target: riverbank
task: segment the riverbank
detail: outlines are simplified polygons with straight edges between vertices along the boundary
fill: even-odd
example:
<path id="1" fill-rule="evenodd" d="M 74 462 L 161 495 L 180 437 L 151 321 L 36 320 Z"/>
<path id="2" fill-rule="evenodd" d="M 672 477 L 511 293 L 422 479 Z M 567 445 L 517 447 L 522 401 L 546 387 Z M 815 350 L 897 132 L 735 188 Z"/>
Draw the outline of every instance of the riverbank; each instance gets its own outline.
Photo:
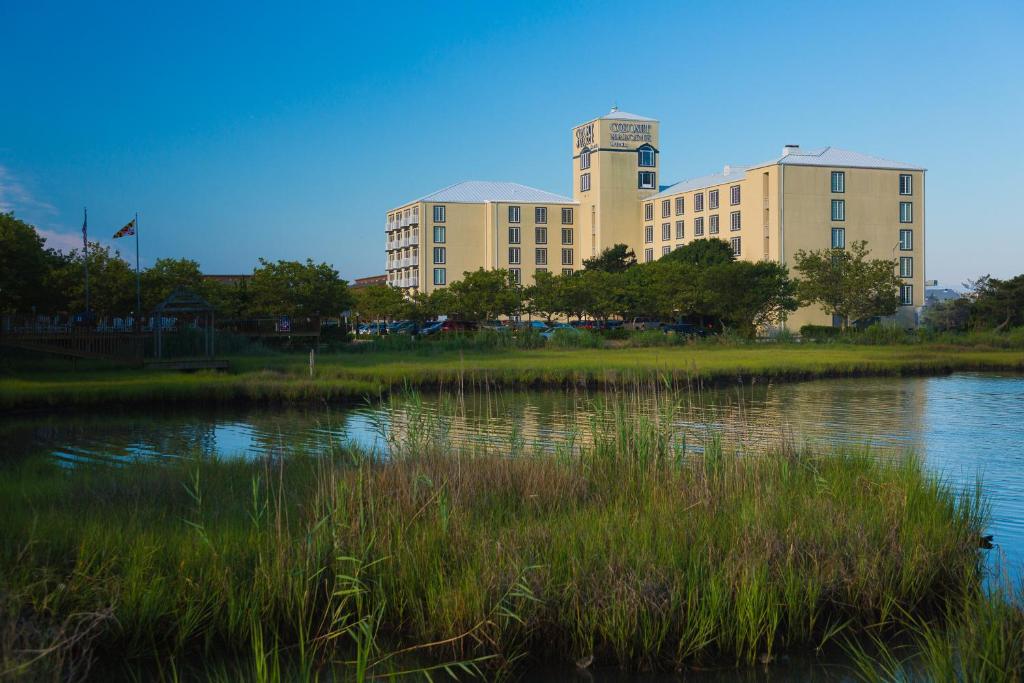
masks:
<path id="1" fill-rule="evenodd" d="M 756 344 L 740 346 L 690 346 L 612 349 L 558 349 L 508 350 L 422 354 L 395 352 L 321 354 L 313 377 L 309 376 L 308 357 L 300 353 L 231 357 L 231 372 L 184 374 L 82 364 L 75 370 L 70 362 L 47 360 L 36 363 L 23 360 L 0 377 L 0 409 L 62 408 L 119 404 L 146 404 L 268 402 L 353 401 L 403 388 L 465 390 L 480 388 L 560 388 L 570 386 L 605 388 L 627 387 L 638 382 L 665 382 L 678 386 L 719 386 L 739 383 L 793 381 L 819 378 L 945 374 L 956 371 L 1024 371 L 1024 350 L 925 345 L 859 346 L 849 345 Z"/>
<path id="2" fill-rule="evenodd" d="M 118 467 L 82 465 L 71 470 L 36 459 L 0 470 L 0 496 L 10 503 L 0 521 L 0 641 L 6 671 L 23 664 L 35 675 L 123 663 L 171 680 L 194 660 L 226 667 L 223 679 L 273 680 L 275 671 L 306 680 L 341 670 L 359 679 L 400 669 L 447 665 L 464 676 L 494 677 L 544 663 L 572 667 L 576 659 L 637 670 L 769 664 L 781 654 L 900 628 L 908 615 L 931 621 L 978 586 L 981 576 L 978 540 L 985 526 L 984 508 L 976 493 L 959 493 L 927 475 L 917 461 L 874 457 L 867 453 L 770 450 L 753 457 L 736 457 L 711 436 L 701 457 L 688 456 L 674 446 L 671 415 L 634 419 L 626 405 L 612 404 L 584 446 L 536 458 L 524 452 L 455 450 L 418 429 L 395 442 L 388 463 L 341 447 L 316 458 L 298 451 L 259 461 L 182 458 L 159 465 L 137 462 Z M 34 661 L 26 650 L 47 653 Z"/>

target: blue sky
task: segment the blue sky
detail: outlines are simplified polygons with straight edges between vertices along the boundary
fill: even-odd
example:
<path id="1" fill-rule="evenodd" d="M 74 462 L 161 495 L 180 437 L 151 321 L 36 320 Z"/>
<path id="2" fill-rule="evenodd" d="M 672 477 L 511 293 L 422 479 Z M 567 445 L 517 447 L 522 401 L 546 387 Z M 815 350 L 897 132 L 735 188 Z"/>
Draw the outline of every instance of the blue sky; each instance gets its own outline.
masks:
<path id="1" fill-rule="evenodd" d="M 1024 271 L 1024 226 L 1018 201 L 1024 185 L 1024 2 L 958 3 L 551 3 L 367 3 L 363 5 L 253 2 L 97 3 L 0 0 L 0 206 L 38 225 L 57 247 L 78 243 L 82 205 L 89 206 L 91 235 L 105 239 L 139 211 L 143 262 L 167 255 L 195 257 L 207 272 L 248 272 L 259 257 L 327 260 L 348 278 L 383 272 L 384 210 L 404 201 L 465 179 L 511 180 L 570 195 L 570 128 L 612 106 L 661 119 L 662 183 L 776 156 L 784 143 L 848 148 L 927 167 L 927 276 L 949 286 L 986 272 L 1005 277 Z"/>

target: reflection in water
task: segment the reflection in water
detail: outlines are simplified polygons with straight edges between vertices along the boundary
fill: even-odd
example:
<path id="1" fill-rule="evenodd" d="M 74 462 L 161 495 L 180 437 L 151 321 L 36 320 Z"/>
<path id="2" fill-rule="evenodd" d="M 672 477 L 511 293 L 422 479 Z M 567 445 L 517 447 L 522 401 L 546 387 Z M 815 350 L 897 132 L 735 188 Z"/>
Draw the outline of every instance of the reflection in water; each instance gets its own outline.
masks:
<path id="1" fill-rule="evenodd" d="M 992 531 L 1013 568 L 1024 564 L 1024 396 L 1024 377 L 1018 375 L 958 374 L 944 377 L 831 380 L 790 384 L 745 386 L 710 392 L 691 391 L 673 397 L 630 394 L 617 397 L 580 391 L 479 393 L 453 397 L 419 396 L 340 410 L 321 407 L 285 410 L 258 408 L 149 414 L 60 414 L 0 420 L 0 432 L 10 459 L 42 451 L 69 465 L 85 460 L 117 461 L 126 458 L 157 459 L 195 454 L 244 457 L 286 454 L 298 449 L 316 453 L 351 442 L 383 452 L 395 439 L 409 445 L 450 441 L 468 448 L 498 450 L 514 446 L 548 452 L 585 441 L 595 420 L 615 420 L 613 410 L 600 407 L 627 404 L 629 413 L 619 419 L 672 420 L 679 446 L 697 450 L 709 433 L 719 434 L 726 444 L 742 449 L 779 445 L 782 441 L 811 446 L 869 446 L 880 451 L 916 451 L 955 485 L 972 486 L 980 475 L 993 510 Z"/>

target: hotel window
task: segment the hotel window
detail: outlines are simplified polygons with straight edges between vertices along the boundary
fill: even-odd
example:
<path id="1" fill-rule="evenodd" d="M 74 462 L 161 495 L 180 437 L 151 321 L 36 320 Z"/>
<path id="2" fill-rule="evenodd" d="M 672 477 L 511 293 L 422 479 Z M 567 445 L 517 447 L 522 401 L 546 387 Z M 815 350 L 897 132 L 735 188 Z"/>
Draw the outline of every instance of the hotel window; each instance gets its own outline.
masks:
<path id="1" fill-rule="evenodd" d="M 590 157 L 590 150 L 583 150 L 580 154 L 580 169 L 582 170 L 589 169 L 591 164 Z"/>
<path id="2" fill-rule="evenodd" d="M 433 207 L 433 218 L 434 222 L 446 222 L 446 207 L 442 205 Z"/>
<path id="3" fill-rule="evenodd" d="M 547 227 L 535 227 L 535 244 L 547 244 Z"/>
<path id="4" fill-rule="evenodd" d="M 535 261 L 536 265 L 547 265 L 547 248 L 535 248 Z"/>
<path id="5" fill-rule="evenodd" d="M 509 223 L 520 223 L 520 206 L 508 206 L 508 219 Z"/>
<path id="6" fill-rule="evenodd" d="M 716 214 L 710 216 L 709 227 L 709 234 L 715 235 L 719 233 L 719 216 Z"/>
<path id="7" fill-rule="evenodd" d="M 573 224 L 573 208 L 563 208 L 561 212 L 561 223 L 564 225 L 569 225 Z"/>
<path id="8" fill-rule="evenodd" d="M 535 207 L 535 223 L 540 224 L 547 224 L 547 219 L 548 213 L 546 207 Z"/>
<path id="9" fill-rule="evenodd" d="M 913 250 L 913 232 L 909 229 L 901 229 L 899 232 L 899 247 L 901 251 L 909 251 Z"/>
<path id="10" fill-rule="evenodd" d="M 654 230 L 653 226 L 645 226 L 644 239 L 645 243 L 652 243 L 654 240 Z"/>
<path id="11" fill-rule="evenodd" d="M 588 192 L 591 188 L 590 175 L 589 173 L 585 173 L 580 176 L 580 192 Z"/>
<path id="12" fill-rule="evenodd" d="M 831 174 L 831 191 L 834 193 L 845 193 L 845 172 L 833 171 Z"/>
<path id="13" fill-rule="evenodd" d="M 831 228 L 831 248 L 836 249 L 845 249 L 845 228 Z"/>
<path id="14" fill-rule="evenodd" d="M 831 202 L 831 219 L 834 221 L 841 221 L 845 220 L 845 200 L 839 200 L 833 199 Z"/>
<path id="15" fill-rule="evenodd" d="M 741 237 L 734 237 L 730 239 L 730 246 L 732 250 L 733 255 L 738 257 L 741 253 Z"/>
<path id="16" fill-rule="evenodd" d="M 638 150 L 638 166 L 643 167 L 655 167 L 655 151 L 651 148 L 645 147 Z"/>
<path id="17" fill-rule="evenodd" d="M 644 258 L 645 262 L 652 262 L 654 259 L 654 252 L 653 248 L 646 248 L 644 254 Z"/>
<path id="18" fill-rule="evenodd" d="M 509 271 L 510 279 L 513 284 L 518 285 L 521 283 L 521 270 L 518 268 L 510 268 Z"/>
<path id="19" fill-rule="evenodd" d="M 662 240 L 667 241 L 671 239 L 671 224 L 666 222 L 662 224 L 661 230 L 662 234 Z"/>
<path id="20" fill-rule="evenodd" d="M 667 199 L 661 201 L 661 208 L 662 218 L 668 218 L 671 214 L 671 201 Z"/>
<path id="21" fill-rule="evenodd" d="M 912 189 L 912 176 L 909 174 L 899 174 L 899 194 L 908 196 L 913 194 Z"/>
<path id="22" fill-rule="evenodd" d="M 913 285 L 900 285 L 900 304 L 907 306 L 913 305 Z"/>
<path id="23" fill-rule="evenodd" d="M 738 205 L 740 202 L 740 185 L 734 185 L 730 187 L 730 205 Z"/>
<path id="24" fill-rule="evenodd" d="M 899 217 L 900 223 L 913 223 L 913 212 L 912 208 L 913 206 L 911 202 L 900 202 L 900 212 Z"/>
<path id="25" fill-rule="evenodd" d="M 561 231 L 561 243 L 564 245 L 569 245 L 573 244 L 573 239 L 574 237 L 572 228 L 563 228 Z"/>
<path id="26" fill-rule="evenodd" d="M 730 231 L 737 231 L 741 229 L 741 211 L 733 211 L 730 215 Z"/>
<path id="27" fill-rule="evenodd" d="M 719 190 L 711 190 L 708 194 L 709 209 L 712 210 L 719 208 Z"/>
<path id="28" fill-rule="evenodd" d="M 638 173 L 638 187 L 641 189 L 651 189 L 655 188 L 655 172 L 642 171 Z"/>
<path id="29" fill-rule="evenodd" d="M 446 226 L 433 226 L 433 241 L 436 243 L 444 243 L 446 240 Z"/>
<path id="30" fill-rule="evenodd" d="M 436 264 L 446 264 L 446 247 L 434 247 L 433 252 L 433 262 Z"/>
<path id="31" fill-rule="evenodd" d="M 646 203 L 644 209 L 644 221 L 652 221 L 654 217 L 653 204 L 651 203 Z"/>
<path id="32" fill-rule="evenodd" d="M 508 252 L 508 260 L 510 264 L 519 264 L 521 261 L 521 249 L 518 247 L 509 247 Z"/>
<path id="33" fill-rule="evenodd" d="M 571 248 L 563 248 L 561 251 L 561 262 L 563 266 L 569 266 L 573 264 L 574 260 L 573 249 Z"/>
<path id="34" fill-rule="evenodd" d="M 913 258 L 908 256 L 903 256 L 899 258 L 899 270 L 901 278 L 913 278 Z"/>
<path id="35" fill-rule="evenodd" d="M 520 244 L 520 227 L 510 227 L 508 236 L 509 244 Z"/>
<path id="36" fill-rule="evenodd" d="M 569 276 L 573 275 L 574 271 L 573 268 L 562 268 L 560 273 L 564 276 Z"/>
<path id="37" fill-rule="evenodd" d="M 547 271 L 549 270 L 545 267 L 537 267 L 535 271 L 535 273 L 549 272 Z"/>
<path id="38" fill-rule="evenodd" d="M 685 204 L 685 197 L 678 197 L 675 201 L 675 211 L 676 215 L 680 215 L 684 214 Z"/>
<path id="39" fill-rule="evenodd" d="M 698 193 L 694 195 L 694 200 L 693 202 L 694 206 L 693 210 L 698 212 L 703 211 L 704 207 L 704 197 L 703 193 Z"/>
<path id="40" fill-rule="evenodd" d="M 671 247 L 670 245 L 666 245 L 662 247 L 662 256 L 664 256 L 668 255 L 671 251 Z"/>
<path id="41" fill-rule="evenodd" d="M 438 286 L 446 284 L 446 268 L 433 268 L 433 284 Z"/>
<path id="42" fill-rule="evenodd" d="M 684 220 L 680 220 L 675 222 L 675 239 L 684 239 L 685 235 Z"/>
<path id="43" fill-rule="evenodd" d="M 694 237 L 702 237 L 704 234 L 704 217 L 698 217 L 694 219 Z"/>

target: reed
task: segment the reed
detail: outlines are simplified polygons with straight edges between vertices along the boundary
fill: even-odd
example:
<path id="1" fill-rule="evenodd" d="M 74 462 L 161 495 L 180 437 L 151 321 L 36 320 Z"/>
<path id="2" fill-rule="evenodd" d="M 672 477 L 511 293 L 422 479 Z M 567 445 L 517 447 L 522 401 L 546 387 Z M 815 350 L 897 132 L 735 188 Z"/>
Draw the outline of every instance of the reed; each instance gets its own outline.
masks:
<path id="1" fill-rule="evenodd" d="M 787 447 L 741 453 L 711 434 L 702 444 L 681 443 L 673 426 L 681 400 L 666 387 L 617 391 L 597 398 L 582 437 L 540 454 L 513 437 L 508 444 L 455 448 L 447 441 L 445 421 L 459 410 L 459 396 L 451 398 L 451 415 L 418 412 L 414 394 L 403 400 L 404 423 L 385 427 L 390 453 L 364 452 L 328 443 L 317 455 L 298 451 L 254 461 L 206 459 L 187 454 L 170 462 L 63 468 L 47 461 L 29 460 L 0 470 L 0 497 L 8 503 L 0 521 L 0 646 L 4 671 L 68 675 L 123 659 L 159 678 L 176 679 L 197 656 L 216 679 L 311 680 L 340 673 L 360 680 L 409 671 L 495 678 L 527 670 L 532 664 L 572 662 L 592 655 L 597 664 L 644 670 L 770 661 L 782 651 L 811 649 L 915 618 L 935 620 L 981 580 L 978 541 L 986 516 L 978 491 L 956 491 L 926 474 L 917 460 L 852 450 L 821 453 Z M 638 418 L 635 403 L 651 399 L 644 391 L 661 392 L 663 409 Z"/>

